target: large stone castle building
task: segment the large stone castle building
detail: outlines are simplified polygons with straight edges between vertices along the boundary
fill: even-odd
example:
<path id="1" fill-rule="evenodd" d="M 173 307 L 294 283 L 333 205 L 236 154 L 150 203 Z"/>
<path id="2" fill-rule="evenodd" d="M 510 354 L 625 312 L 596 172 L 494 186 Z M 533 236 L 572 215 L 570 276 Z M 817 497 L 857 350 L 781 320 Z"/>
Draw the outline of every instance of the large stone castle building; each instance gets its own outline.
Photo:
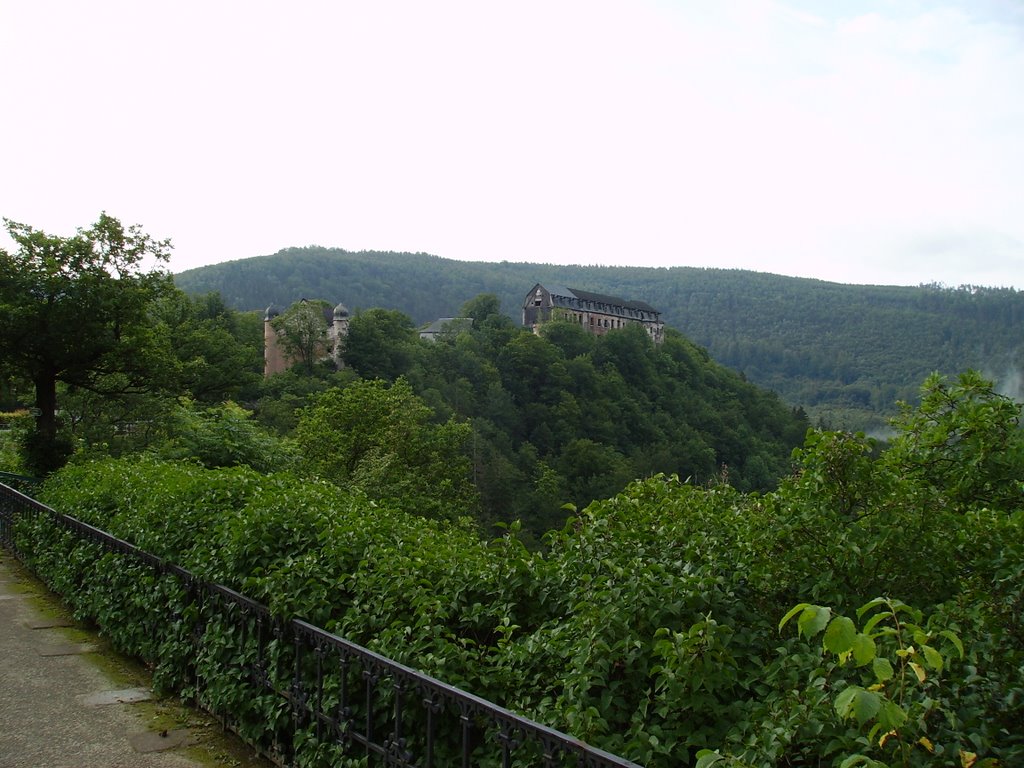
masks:
<path id="1" fill-rule="evenodd" d="M 522 324 L 536 332 L 542 324 L 553 319 L 562 319 L 576 323 L 589 333 L 600 335 L 629 324 L 640 324 L 656 344 L 664 341 L 664 326 L 659 311 L 642 301 L 626 301 L 621 298 L 553 285 L 545 286 L 538 283 L 525 297 L 522 310 Z M 326 335 L 317 356 L 321 360 L 332 359 L 337 368 L 343 367 L 343 350 L 350 319 L 348 309 L 340 303 L 332 309 L 328 305 L 323 308 Z M 266 309 L 264 317 L 264 375 L 268 376 L 285 371 L 298 361 L 288 354 L 282 341 L 282 334 L 274 325 L 273 320 L 282 314 L 282 310 L 273 304 Z M 461 330 L 471 327 L 472 321 L 467 318 L 442 318 L 420 330 L 420 338 L 432 340 L 444 330 Z M 299 303 L 308 303 L 305 298 Z"/>
<path id="2" fill-rule="evenodd" d="M 595 335 L 602 335 L 611 330 L 631 324 L 641 324 L 656 345 L 664 340 L 664 324 L 660 317 L 660 312 L 644 302 L 638 301 L 627 301 L 616 297 L 553 285 L 546 286 L 538 284 L 525 296 L 522 313 L 522 323 L 536 332 L 542 324 L 553 319 L 561 319 L 579 324 L 582 328 Z"/>

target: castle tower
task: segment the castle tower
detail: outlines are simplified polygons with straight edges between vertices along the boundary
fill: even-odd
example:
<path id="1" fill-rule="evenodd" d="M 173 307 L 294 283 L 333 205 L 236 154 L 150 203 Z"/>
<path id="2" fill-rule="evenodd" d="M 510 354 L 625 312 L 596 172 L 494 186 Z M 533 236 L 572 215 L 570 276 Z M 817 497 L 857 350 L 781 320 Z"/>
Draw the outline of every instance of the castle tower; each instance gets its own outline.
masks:
<path id="1" fill-rule="evenodd" d="M 326 327 L 326 344 L 320 344 L 316 355 L 319 360 L 330 359 L 338 369 L 342 368 L 345 343 L 349 328 L 350 314 L 344 304 L 339 303 L 332 309 L 326 305 L 323 310 Z M 288 354 L 281 340 L 282 336 L 273 326 L 273 320 L 282 314 L 282 310 L 272 303 L 265 311 L 264 320 L 264 376 L 268 377 L 286 370 L 296 362 L 294 357 Z M 299 303 L 306 303 L 307 299 L 301 299 Z M 319 307 L 325 302 L 315 302 Z"/>
<path id="2" fill-rule="evenodd" d="M 332 350 L 332 356 L 336 367 L 340 369 L 344 367 L 343 354 L 349 326 L 349 312 L 343 303 L 338 303 L 333 310 L 333 321 L 329 333 Z"/>
<path id="3" fill-rule="evenodd" d="M 267 377 L 286 370 L 289 364 L 279 340 L 278 334 L 270 322 L 282 312 L 276 305 L 272 304 L 265 310 L 264 323 L 264 376 Z"/>

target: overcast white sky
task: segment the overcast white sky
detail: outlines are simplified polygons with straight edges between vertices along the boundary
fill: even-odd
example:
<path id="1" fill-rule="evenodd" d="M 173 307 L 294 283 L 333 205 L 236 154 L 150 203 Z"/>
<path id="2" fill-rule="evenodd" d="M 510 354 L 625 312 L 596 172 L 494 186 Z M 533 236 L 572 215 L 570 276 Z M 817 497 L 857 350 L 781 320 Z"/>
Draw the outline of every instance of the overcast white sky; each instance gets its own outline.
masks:
<path id="1" fill-rule="evenodd" d="M 101 210 L 175 243 L 172 271 L 312 244 L 350 249 L 421 251 L 455 259 L 613 265 L 731 267 L 854 283 L 1024 286 L 1024 4 L 1018 0 L 705 0 L 559 0 L 495 2 L 124 0 L 0 0 L 0 215 L 63 235 L 94 222 Z"/>

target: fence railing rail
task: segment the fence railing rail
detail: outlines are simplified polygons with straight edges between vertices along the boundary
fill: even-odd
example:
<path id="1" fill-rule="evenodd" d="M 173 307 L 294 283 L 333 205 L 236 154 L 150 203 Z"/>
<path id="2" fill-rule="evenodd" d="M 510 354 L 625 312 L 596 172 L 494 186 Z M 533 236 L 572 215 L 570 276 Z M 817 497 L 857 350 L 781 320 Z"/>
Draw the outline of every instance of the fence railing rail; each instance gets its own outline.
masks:
<path id="1" fill-rule="evenodd" d="M 159 608 L 175 619 L 181 639 L 190 646 L 177 653 L 190 660 L 191 696 L 246 739 L 235 714 L 218 697 L 218 681 L 242 681 L 251 697 L 246 703 L 260 702 L 264 710 L 274 713 L 274 724 L 256 747 L 281 765 L 293 765 L 301 752 L 304 763 L 317 764 L 316 755 L 343 756 L 357 764 L 423 768 L 447 766 L 542 766 L 546 768 L 639 768 L 637 764 L 597 748 L 414 669 L 300 619 L 275 616 L 266 606 L 228 587 L 200 579 L 187 570 L 82 521 L 49 508 L 9 486 L 0 483 L 0 544 L 22 557 L 19 539 L 24 523 L 38 524 L 42 520 L 150 570 L 155 584 L 169 578 L 177 586 L 175 604 Z M 211 628 L 222 630 L 215 636 L 223 640 L 228 624 L 235 644 L 230 649 L 210 647 Z"/>
<path id="2" fill-rule="evenodd" d="M 37 478 L 19 474 L 4 471 L 0 471 L 0 484 L 4 484 L 30 496 L 38 487 L 41 481 Z"/>

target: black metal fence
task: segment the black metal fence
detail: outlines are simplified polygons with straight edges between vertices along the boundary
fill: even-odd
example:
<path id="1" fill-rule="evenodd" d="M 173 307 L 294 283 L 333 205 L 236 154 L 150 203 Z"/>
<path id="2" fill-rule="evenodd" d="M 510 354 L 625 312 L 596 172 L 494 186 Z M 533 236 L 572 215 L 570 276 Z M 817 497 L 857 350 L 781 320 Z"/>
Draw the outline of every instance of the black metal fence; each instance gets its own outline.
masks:
<path id="1" fill-rule="evenodd" d="M 0 484 L 4 484 L 27 495 L 32 495 L 39 486 L 41 481 L 37 478 L 6 472 L 0 471 Z"/>
<path id="2" fill-rule="evenodd" d="M 25 531 L 42 522 L 88 546 L 101 564 L 92 566 L 97 578 L 109 578 L 113 562 L 136 584 L 144 573 L 152 587 L 148 619 L 137 629 L 147 647 L 170 653 L 189 671 L 175 685 L 280 765 L 374 765 L 425 768 L 455 766 L 527 766 L 591 768 L 640 767 L 415 670 L 301 620 L 276 617 L 265 606 L 225 586 L 202 581 L 188 571 L 72 517 L 57 512 L 0 483 L 0 543 L 22 558 Z M 88 590 L 86 583 L 63 587 Z M 90 616 L 102 627 L 102 617 Z"/>

